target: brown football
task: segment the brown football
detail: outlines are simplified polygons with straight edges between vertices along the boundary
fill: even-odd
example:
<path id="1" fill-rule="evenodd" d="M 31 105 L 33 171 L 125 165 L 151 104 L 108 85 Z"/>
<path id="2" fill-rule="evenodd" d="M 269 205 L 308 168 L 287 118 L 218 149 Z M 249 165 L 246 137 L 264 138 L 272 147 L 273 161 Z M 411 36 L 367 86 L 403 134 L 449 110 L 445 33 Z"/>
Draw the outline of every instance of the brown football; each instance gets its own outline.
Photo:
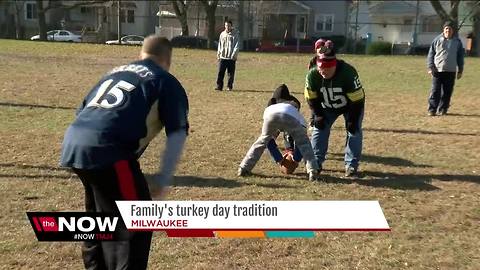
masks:
<path id="1" fill-rule="evenodd" d="M 293 154 L 291 151 L 287 150 L 283 152 L 283 159 L 280 163 L 280 169 L 283 174 L 292 174 L 298 166 L 298 162 L 294 161 L 293 158 Z"/>

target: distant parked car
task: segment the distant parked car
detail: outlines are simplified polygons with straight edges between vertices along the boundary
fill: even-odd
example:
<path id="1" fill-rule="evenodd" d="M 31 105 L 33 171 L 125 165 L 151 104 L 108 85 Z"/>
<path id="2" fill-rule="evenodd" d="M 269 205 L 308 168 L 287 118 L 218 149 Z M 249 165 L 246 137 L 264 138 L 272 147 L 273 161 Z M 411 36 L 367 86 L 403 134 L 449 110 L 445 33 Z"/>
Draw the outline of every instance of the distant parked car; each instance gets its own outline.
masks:
<path id="1" fill-rule="evenodd" d="M 122 36 L 121 41 L 122 45 L 143 45 L 144 39 L 146 39 L 142 36 L 132 35 Z M 116 40 L 112 40 L 106 41 L 106 44 L 112 45 L 113 44 L 119 44 L 118 39 Z"/>
<path id="2" fill-rule="evenodd" d="M 80 42 L 82 41 L 82 37 L 69 31 L 65 30 L 53 30 L 47 32 L 47 40 L 52 41 L 74 42 Z M 33 41 L 40 40 L 40 35 L 36 35 L 30 38 Z"/>
<path id="3" fill-rule="evenodd" d="M 207 39 L 203 37 L 197 36 L 176 36 L 171 39 L 171 42 L 173 47 L 194 48 L 207 48 Z"/>

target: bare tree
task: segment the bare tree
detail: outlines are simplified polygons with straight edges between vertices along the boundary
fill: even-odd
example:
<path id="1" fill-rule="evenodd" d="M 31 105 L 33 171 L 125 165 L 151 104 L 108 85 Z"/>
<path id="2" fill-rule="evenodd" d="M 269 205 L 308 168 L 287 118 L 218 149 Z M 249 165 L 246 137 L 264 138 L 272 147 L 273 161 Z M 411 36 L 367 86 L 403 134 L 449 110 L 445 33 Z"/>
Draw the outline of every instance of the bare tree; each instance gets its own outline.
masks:
<path id="1" fill-rule="evenodd" d="M 453 23 L 455 31 L 456 30 L 458 30 L 458 10 L 461 0 L 450 0 L 450 11 L 448 12 L 446 11 L 439 0 L 430 0 L 430 2 L 432 6 L 442 21 L 450 21 Z"/>
<path id="2" fill-rule="evenodd" d="M 471 37 L 473 42 L 472 55 L 480 56 L 480 1 L 476 0 L 478 1 L 470 1 L 466 3 L 468 8 L 471 11 L 465 17 L 461 23 L 460 28 L 467 19 L 468 19 L 472 21 L 473 25 L 472 30 L 472 37 Z"/>
<path id="3" fill-rule="evenodd" d="M 203 5 L 206 15 L 207 26 L 208 32 L 207 36 L 208 40 L 208 48 L 214 48 L 215 32 L 215 22 L 216 22 L 215 18 L 215 14 L 218 3 L 218 0 L 200 0 Z"/>
<path id="4" fill-rule="evenodd" d="M 181 25 L 182 29 L 182 36 L 188 36 L 189 34 L 188 19 L 187 13 L 188 15 L 188 9 L 192 1 L 174 0 L 169 0 L 172 4 L 175 13 Z"/>

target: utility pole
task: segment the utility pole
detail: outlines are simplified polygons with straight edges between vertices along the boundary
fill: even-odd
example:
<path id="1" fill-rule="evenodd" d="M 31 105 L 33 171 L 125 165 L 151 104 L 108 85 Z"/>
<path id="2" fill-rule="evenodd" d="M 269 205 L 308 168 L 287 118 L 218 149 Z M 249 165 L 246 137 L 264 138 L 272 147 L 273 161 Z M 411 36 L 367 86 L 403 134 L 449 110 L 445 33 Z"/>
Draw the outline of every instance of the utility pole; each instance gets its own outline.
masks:
<path id="1" fill-rule="evenodd" d="M 118 37 L 117 35 L 118 40 L 118 44 L 121 44 L 121 0 L 118 0 L 117 3 L 117 29 Z"/>
<path id="2" fill-rule="evenodd" d="M 413 36 L 413 47 L 416 47 L 417 43 L 417 29 L 419 13 L 419 0 L 417 0 L 416 9 L 416 14 L 414 27 Z"/>
<path id="3" fill-rule="evenodd" d="M 243 1 L 239 1 L 238 4 L 238 22 L 239 40 L 239 49 L 243 49 L 244 31 L 244 3 Z"/>
<path id="4" fill-rule="evenodd" d="M 357 39 L 358 23 L 359 7 L 359 5 L 360 1 L 358 0 L 356 2 L 357 6 L 356 4 L 356 13 L 355 24 L 355 28 L 354 45 L 354 49 L 353 47 L 354 54 L 356 53 L 357 43 Z"/>

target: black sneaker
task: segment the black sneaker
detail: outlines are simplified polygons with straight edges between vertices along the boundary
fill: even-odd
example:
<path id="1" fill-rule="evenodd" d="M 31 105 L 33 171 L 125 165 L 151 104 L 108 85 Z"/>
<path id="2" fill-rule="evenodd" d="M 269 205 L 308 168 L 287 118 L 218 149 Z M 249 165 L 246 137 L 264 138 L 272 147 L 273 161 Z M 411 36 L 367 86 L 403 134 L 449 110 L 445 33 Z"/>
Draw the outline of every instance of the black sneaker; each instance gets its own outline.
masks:
<path id="1" fill-rule="evenodd" d="M 220 87 L 216 87 L 215 90 L 218 91 L 222 91 L 222 88 Z"/>

